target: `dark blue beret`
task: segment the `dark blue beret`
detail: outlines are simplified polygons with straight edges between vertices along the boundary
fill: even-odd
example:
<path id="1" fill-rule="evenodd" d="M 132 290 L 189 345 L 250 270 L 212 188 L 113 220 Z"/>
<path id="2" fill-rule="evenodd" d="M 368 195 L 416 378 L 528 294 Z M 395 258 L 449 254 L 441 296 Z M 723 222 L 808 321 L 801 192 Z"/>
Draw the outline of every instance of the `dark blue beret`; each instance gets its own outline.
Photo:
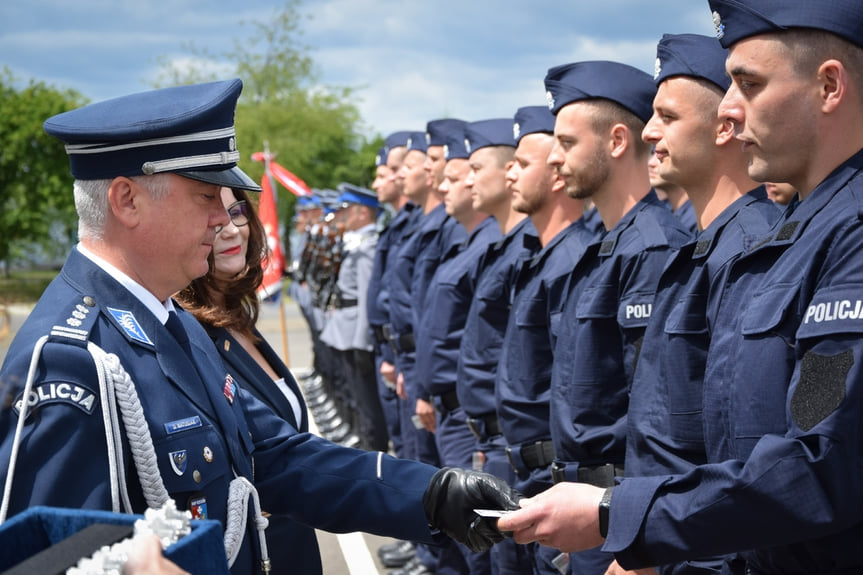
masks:
<path id="1" fill-rule="evenodd" d="M 446 142 L 447 134 L 454 129 L 462 129 L 466 122 L 458 119 L 440 119 L 428 122 L 426 129 L 426 142 L 428 146 L 443 146 Z"/>
<path id="2" fill-rule="evenodd" d="M 464 131 L 466 151 L 470 154 L 484 147 L 497 146 L 505 146 L 516 147 L 516 142 L 513 136 L 513 120 L 510 118 L 498 118 L 466 123 Z"/>
<path id="3" fill-rule="evenodd" d="M 646 123 L 652 115 L 652 105 L 656 87 L 650 75 L 629 65 L 608 61 L 587 61 L 557 66 L 549 69 L 545 79 L 546 95 L 550 111 L 556 115 L 563 106 L 574 102 L 595 99 L 604 99 L 616 102 Z"/>
<path id="4" fill-rule="evenodd" d="M 408 140 L 412 132 L 408 131 L 399 131 L 391 134 L 386 137 L 384 145 L 388 154 L 391 149 L 398 147 L 406 147 L 408 143 Z"/>
<path id="5" fill-rule="evenodd" d="M 658 44 L 655 73 L 654 78 L 657 86 L 669 77 L 680 76 L 687 76 L 707 80 L 714 84 L 724 92 L 729 88 L 731 81 L 725 70 L 725 63 L 727 56 L 727 50 L 714 38 L 706 36 L 693 34 L 681 34 L 677 35 L 665 34 Z"/>
<path id="6" fill-rule="evenodd" d="M 791 28 L 812 28 L 833 33 L 863 48 L 863 7 L 859 0 L 709 0 L 717 37 L 725 48 L 743 39 L 760 34 L 782 31 Z"/>
<path id="7" fill-rule="evenodd" d="M 379 204 L 376 193 L 374 191 L 358 186 L 349 183 L 343 182 L 338 187 L 340 194 L 337 202 L 343 206 L 347 204 L 358 204 L 374 208 L 379 208 Z"/>
<path id="8" fill-rule="evenodd" d="M 547 106 L 529 106 L 519 108 L 514 116 L 513 127 L 513 135 L 517 143 L 523 136 L 534 133 L 544 133 L 553 134 L 554 130 L 555 118 Z"/>
<path id="9" fill-rule="evenodd" d="M 425 132 L 409 132 L 407 140 L 407 147 L 408 151 L 413 150 L 418 150 L 424 153 L 427 151 L 428 143 L 427 145 Z"/>
<path id="10" fill-rule="evenodd" d="M 375 167 L 386 165 L 387 161 L 387 157 L 388 151 L 386 146 L 381 146 L 378 151 L 375 160 Z"/>
<path id="11" fill-rule="evenodd" d="M 242 81 L 235 79 L 223 81 L 174 87 L 134 94 L 93 104 L 54 116 L 45 121 L 43 130 L 64 142 L 69 156 L 72 176 L 81 180 L 107 179 L 119 176 L 129 177 L 169 172 L 214 184 L 257 191 L 261 188 L 237 167 L 240 154 L 237 149 L 234 122 L 235 106 L 242 89 Z"/>

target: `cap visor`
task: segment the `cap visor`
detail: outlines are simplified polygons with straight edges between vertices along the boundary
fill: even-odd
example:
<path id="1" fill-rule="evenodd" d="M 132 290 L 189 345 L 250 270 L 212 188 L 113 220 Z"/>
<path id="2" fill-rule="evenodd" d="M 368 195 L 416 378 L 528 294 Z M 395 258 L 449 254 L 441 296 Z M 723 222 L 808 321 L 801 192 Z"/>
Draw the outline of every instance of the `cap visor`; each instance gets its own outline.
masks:
<path id="1" fill-rule="evenodd" d="M 231 188 L 237 188 L 255 192 L 261 192 L 261 187 L 238 167 L 234 167 L 227 170 L 215 171 L 180 171 L 176 172 L 177 175 L 204 182 Z"/>

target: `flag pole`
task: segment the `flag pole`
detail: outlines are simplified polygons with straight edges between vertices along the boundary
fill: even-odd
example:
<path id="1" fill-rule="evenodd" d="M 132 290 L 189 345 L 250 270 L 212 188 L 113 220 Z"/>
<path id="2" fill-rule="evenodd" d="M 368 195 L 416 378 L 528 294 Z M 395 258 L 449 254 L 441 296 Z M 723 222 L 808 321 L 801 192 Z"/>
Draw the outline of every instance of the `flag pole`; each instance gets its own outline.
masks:
<path id="1" fill-rule="evenodd" d="M 277 298 L 279 312 L 281 332 L 283 347 L 283 360 L 287 368 L 290 368 L 290 357 L 285 313 L 283 299 L 284 291 L 283 284 L 279 284 L 281 292 Z M 273 196 L 274 203 L 277 207 L 276 196 L 276 187 L 271 173 L 270 164 L 271 157 L 267 139 L 264 143 L 265 174 L 269 181 Z"/>

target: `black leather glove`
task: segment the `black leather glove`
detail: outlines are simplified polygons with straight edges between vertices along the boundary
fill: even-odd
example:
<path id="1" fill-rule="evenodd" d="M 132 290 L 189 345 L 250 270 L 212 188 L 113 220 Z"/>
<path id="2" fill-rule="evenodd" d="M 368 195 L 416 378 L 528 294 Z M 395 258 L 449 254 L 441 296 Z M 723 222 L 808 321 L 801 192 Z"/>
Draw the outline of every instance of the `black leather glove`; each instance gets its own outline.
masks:
<path id="1" fill-rule="evenodd" d="M 505 537 L 496 527 L 497 519 L 480 517 L 472 510 L 477 509 L 498 509 L 505 510 L 518 509 L 521 494 L 514 490 L 504 481 L 490 474 L 456 468 L 443 468 L 434 474 L 424 495 L 423 504 L 430 525 L 473 550 L 478 552 L 487 550 Z"/>

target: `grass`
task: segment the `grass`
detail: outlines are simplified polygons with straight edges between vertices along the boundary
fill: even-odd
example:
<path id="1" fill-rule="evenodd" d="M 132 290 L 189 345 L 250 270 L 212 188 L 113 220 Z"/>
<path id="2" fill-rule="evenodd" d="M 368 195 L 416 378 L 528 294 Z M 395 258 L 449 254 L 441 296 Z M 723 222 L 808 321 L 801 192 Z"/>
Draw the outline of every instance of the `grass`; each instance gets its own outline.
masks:
<path id="1" fill-rule="evenodd" d="M 0 304 L 17 303 L 35 303 L 39 298 L 47 286 L 57 274 L 58 270 L 28 270 L 26 271 L 16 271 L 7 276 L 0 274 Z"/>

